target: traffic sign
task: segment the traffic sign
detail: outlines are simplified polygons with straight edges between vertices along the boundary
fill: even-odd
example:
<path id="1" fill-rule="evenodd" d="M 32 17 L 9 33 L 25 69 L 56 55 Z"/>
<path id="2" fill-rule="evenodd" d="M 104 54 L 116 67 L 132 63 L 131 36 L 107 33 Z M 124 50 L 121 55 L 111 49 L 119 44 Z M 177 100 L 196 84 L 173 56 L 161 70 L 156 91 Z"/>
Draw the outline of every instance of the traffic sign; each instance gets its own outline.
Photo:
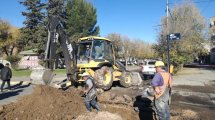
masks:
<path id="1" fill-rule="evenodd" d="M 168 34 L 169 40 L 177 40 L 181 39 L 181 37 L 180 33 L 173 33 L 169 35 Z"/>

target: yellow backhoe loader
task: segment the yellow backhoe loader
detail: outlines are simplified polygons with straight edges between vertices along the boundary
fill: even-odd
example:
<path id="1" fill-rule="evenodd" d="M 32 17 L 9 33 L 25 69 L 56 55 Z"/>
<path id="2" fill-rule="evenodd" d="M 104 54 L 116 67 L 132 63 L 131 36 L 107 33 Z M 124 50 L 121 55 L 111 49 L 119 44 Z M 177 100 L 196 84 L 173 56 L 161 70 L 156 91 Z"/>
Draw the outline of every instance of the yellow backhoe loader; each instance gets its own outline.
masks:
<path id="1" fill-rule="evenodd" d="M 78 45 L 77 60 L 77 66 L 79 74 L 83 73 L 85 71 L 89 72 L 95 79 L 96 80 L 95 82 L 97 86 L 105 90 L 107 90 L 111 88 L 113 81 L 119 81 L 122 86 L 125 87 L 130 87 L 132 84 L 132 73 L 126 70 L 125 66 L 116 60 L 114 51 L 112 41 L 106 38 L 93 36 L 89 36 L 89 37 L 80 38 L 77 45 Z M 79 81 L 81 81 L 80 77 L 79 76 Z"/>
<path id="2" fill-rule="evenodd" d="M 113 81 L 118 81 L 124 87 L 129 87 L 132 85 L 138 85 L 142 82 L 141 78 L 138 73 L 132 73 L 126 70 L 125 66 L 118 61 L 116 61 L 113 45 L 111 40 L 101 37 L 91 36 L 78 39 L 78 43 L 70 43 L 70 42 L 58 17 L 52 17 L 52 18 L 49 24 L 49 34 L 46 51 L 45 57 L 46 65 L 46 69 L 42 70 L 33 71 L 31 75 L 32 83 L 38 84 L 50 84 L 53 77 L 53 72 L 52 74 L 55 59 L 56 47 L 57 42 L 59 42 L 61 46 L 64 55 L 67 72 L 67 78 L 65 81 L 61 81 L 55 84 L 59 88 L 70 82 L 67 81 L 73 81 L 70 83 L 78 83 L 83 82 L 80 77 L 82 73 L 86 71 L 90 73 L 95 79 L 95 83 L 98 88 L 105 90 L 109 90 L 112 86 Z"/>

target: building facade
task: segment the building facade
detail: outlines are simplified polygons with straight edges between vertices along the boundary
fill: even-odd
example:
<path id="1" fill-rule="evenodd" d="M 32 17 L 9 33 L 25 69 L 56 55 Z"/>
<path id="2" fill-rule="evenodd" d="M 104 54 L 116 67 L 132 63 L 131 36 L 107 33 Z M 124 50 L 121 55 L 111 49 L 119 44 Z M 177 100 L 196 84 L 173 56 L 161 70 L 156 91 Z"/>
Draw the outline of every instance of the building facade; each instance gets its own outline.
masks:
<path id="1" fill-rule="evenodd" d="M 210 29 L 211 43 L 210 58 L 210 62 L 214 64 L 215 62 L 215 16 L 213 17 L 211 17 L 210 20 Z"/>
<path id="2" fill-rule="evenodd" d="M 31 50 L 25 51 L 23 51 L 18 54 L 23 56 L 22 57 L 19 63 L 19 68 L 28 69 L 32 69 L 38 67 L 39 67 L 39 62 L 38 64 L 39 60 L 39 57 L 37 56 L 39 56 L 35 49 Z"/>

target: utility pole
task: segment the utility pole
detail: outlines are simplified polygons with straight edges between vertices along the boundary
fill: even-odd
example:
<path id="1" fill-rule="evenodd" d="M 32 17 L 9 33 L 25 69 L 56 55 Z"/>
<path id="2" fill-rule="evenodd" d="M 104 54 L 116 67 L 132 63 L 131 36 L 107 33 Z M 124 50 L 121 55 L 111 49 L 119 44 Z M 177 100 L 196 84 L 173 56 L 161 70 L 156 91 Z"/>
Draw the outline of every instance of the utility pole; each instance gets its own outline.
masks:
<path id="1" fill-rule="evenodd" d="M 169 11 L 168 4 L 168 0 L 166 0 L 166 26 L 167 40 L 167 52 L 168 66 L 167 64 L 168 68 L 168 72 L 170 72 L 170 50 L 169 39 L 169 35 L 168 22 Z"/>

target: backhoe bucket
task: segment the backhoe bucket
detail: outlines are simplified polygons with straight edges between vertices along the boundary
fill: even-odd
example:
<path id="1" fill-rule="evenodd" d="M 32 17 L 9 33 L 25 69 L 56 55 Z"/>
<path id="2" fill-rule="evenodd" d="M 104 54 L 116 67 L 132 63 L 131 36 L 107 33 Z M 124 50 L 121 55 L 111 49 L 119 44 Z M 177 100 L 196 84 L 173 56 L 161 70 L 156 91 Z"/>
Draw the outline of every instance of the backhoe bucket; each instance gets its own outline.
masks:
<path id="1" fill-rule="evenodd" d="M 51 82 L 55 74 L 54 74 L 52 70 L 48 69 L 37 69 L 32 71 L 30 76 L 31 82 L 32 84 L 43 85 L 49 85 Z"/>

